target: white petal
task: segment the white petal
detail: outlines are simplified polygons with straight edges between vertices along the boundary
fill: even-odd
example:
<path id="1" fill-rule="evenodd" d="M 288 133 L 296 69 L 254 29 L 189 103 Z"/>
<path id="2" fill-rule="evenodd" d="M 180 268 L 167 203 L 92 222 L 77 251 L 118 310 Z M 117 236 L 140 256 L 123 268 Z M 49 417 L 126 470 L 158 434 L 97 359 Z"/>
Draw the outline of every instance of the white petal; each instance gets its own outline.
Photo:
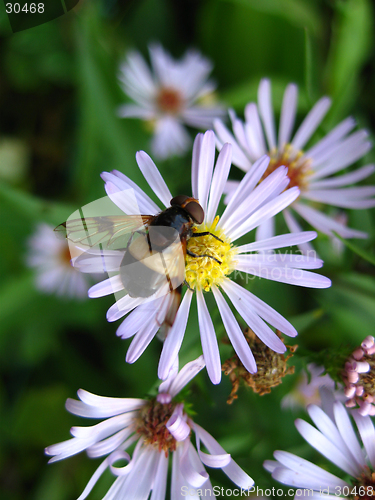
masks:
<path id="1" fill-rule="evenodd" d="M 219 202 L 222 196 L 225 184 L 226 183 L 231 165 L 232 148 L 230 144 L 224 144 L 223 148 L 219 154 L 216 164 L 215 170 L 213 175 L 211 187 L 207 212 L 205 217 L 206 221 L 213 221 L 215 217 Z"/>
<path id="2" fill-rule="evenodd" d="M 248 171 L 252 165 L 250 161 L 240 147 L 234 137 L 223 123 L 221 120 L 214 120 L 214 127 L 216 134 L 216 141 L 218 150 L 221 150 L 223 145 L 226 143 L 230 143 L 232 146 L 233 154 L 232 159 L 232 163 L 244 171 Z"/>
<path id="3" fill-rule="evenodd" d="M 322 486 L 333 488 L 338 485 L 346 485 L 347 483 L 341 480 L 332 474 L 310 462 L 290 453 L 282 451 L 275 451 L 274 456 L 282 465 L 294 471 L 299 475 L 309 477 L 315 482 L 320 481 Z"/>
<path id="4" fill-rule="evenodd" d="M 351 422 L 348 414 L 341 402 L 337 401 L 334 405 L 334 414 L 337 426 L 338 429 L 350 452 L 354 459 L 353 464 L 354 466 L 354 461 L 357 462 L 357 468 L 359 475 L 366 464 L 361 447 L 360 447 Z"/>
<path id="5" fill-rule="evenodd" d="M 215 155 L 215 137 L 213 131 L 209 130 L 204 134 L 201 145 L 199 158 L 198 175 L 198 200 L 204 211 L 205 214 L 207 210 L 208 193 L 209 194 L 211 184 Z"/>
<path id="6" fill-rule="evenodd" d="M 138 151 L 136 154 L 136 160 L 141 171 L 149 185 L 156 195 L 165 206 L 169 208 L 172 196 L 165 182 L 155 164 L 149 156 L 143 151 Z"/>
<path id="7" fill-rule="evenodd" d="M 231 459 L 230 463 L 222 468 L 225 474 L 238 486 L 244 489 L 250 489 L 254 483 L 251 477 L 249 476 Z M 220 455 L 224 455 L 227 453 L 214 438 L 206 431 L 199 425 L 194 423 L 194 429 L 196 433 L 199 433 L 199 439 L 203 442 L 207 449 L 211 454 Z"/>
<path id="8" fill-rule="evenodd" d="M 224 298 L 216 286 L 213 286 L 212 289 L 226 332 L 233 347 L 237 355 L 246 369 L 251 373 L 256 373 L 257 369 L 254 357 L 242 331 L 241 330 L 233 314 Z"/>
<path id="9" fill-rule="evenodd" d="M 200 488 L 206 482 L 209 477 L 202 464 L 196 451 L 188 438 L 183 444 L 183 453 L 180 462 L 181 472 L 184 477 L 188 483 L 190 485 L 194 488 Z"/>
<path id="10" fill-rule="evenodd" d="M 253 165 L 243 178 L 240 183 L 236 182 L 232 189 L 231 196 L 226 208 L 223 213 L 221 218 L 220 225 L 225 230 L 229 218 L 233 217 L 234 214 L 239 213 L 239 206 L 251 193 L 260 180 L 267 168 L 270 160 L 268 156 L 264 156 L 257 161 Z"/>
<path id="11" fill-rule="evenodd" d="M 286 320 L 283 316 L 262 300 L 244 288 L 228 279 L 226 279 L 223 284 L 223 288 L 227 294 L 227 289 L 243 300 L 246 305 L 245 307 L 249 310 L 253 309 L 255 313 L 281 332 L 291 337 L 297 336 L 297 332 L 293 325 Z"/>
<path id="12" fill-rule="evenodd" d="M 127 352 L 126 358 L 126 362 L 133 363 L 141 356 L 156 334 L 160 326 L 158 322 L 154 321 L 146 324 L 144 328 L 137 333 L 131 343 Z"/>
<path id="13" fill-rule="evenodd" d="M 192 193 L 194 198 L 198 199 L 198 190 L 199 168 L 199 163 L 200 151 L 202 146 L 203 134 L 199 133 L 194 140 L 192 156 L 192 170 L 191 175 Z"/>
<path id="14" fill-rule="evenodd" d="M 344 186 L 356 183 L 366 178 L 372 174 L 375 169 L 375 165 L 368 165 L 343 175 L 337 176 L 331 178 L 313 182 L 315 181 L 310 182 L 309 186 L 309 190 L 332 188 Z"/>
<path id="15" fill-rule="evenodd" d="M 315 228 L 327 235 L 332 236 L 332 231 L 334 231 L 344 238 L 366 238 L 367 234 L 361 231 L 348 228 L 344 225 L 336 221 L 332 218 L 313 208 L 301 203 L 297 203 L 293 205 L 295 211 Z"/>
<path id="16" fill-rule="evenodd" d="M 238 198 L 236 204 L 237 208 L 232 213 L 232 215 L 225 219 L 225 227 L 230 227 L 231 231 L 235 231 L 236 228 L 240 226 L 243 222 L 248 220 L 250 216 L 266 203 L 269 198 L 270 192 L 272 192 L 280 186 L 284 179 L 287 179 L 287 168 L 282 166 L 281 166 L 260 183 L 258 185 L 242 202 Z"/>
<path id="17" fill-rule="evenodd" d="M 298 89 L 297 85 L 293 84 L 289 84 L 286 89 L 284 94 L 281 111 L 279 131 L 279 141 L 278 146 L 281 150 L 286 144 L 290 142 L 291 135 L 293 128 L 296 114 L 296 110 L 298 94 Z"/>
<path id="18" fill-rule="evenodd" d="M 164 342 L 163 349 L 160 357 L 158 371 L 158 377 L 163 380 L 167 378 L 173 363 L 179 352 L 185 332 L 190 308 L 191 300 L 193 293 L 188 289 L 177 312 L 175 320 Z"/>
<path id="19" fill-rule="evenodd" d="M 245 131 L 249 149 L 251 152 L 254 160 L 261 157 L 269 151 L 266 145 L 263 130 L 258 111 L 258 109 L 255 103 L 250 103 L 246 105 L 244 113 L 246 121 L 245 126 Z"/>
<path id="20" fill-rule="evenodd" d="M 163 453 L 159 453 L 157 468 L 155 475 L 155 481 L 152 487 L 152 491 L 151 500 L 165 500 L 167 482 L 168 468 L 169 457 Z"/>
<path id="21" fill-rule="evenodd" d="M 326 288 L 331 286 L 331 281 L 327 278 L 321 275 L 300 269 L 274 266 L 265 266 L 261 264 L 253 263 L 255 264 L 245 264 L 237 262 L 236 270 L 251 274 L 263 278 L 304 287 L 317 288 Z"/>
<path id="22" fill-rule="evenodd" d="M 356 476 L 357 472 L 357 468 L 353 466 L 352 462 L 349 457 L 346 456 L 337 448 L 324 436 L 312 426 L 306 422 L 298 418 L 295 423 L 298 431 L 307 442 L 324 456 L 350 475 Z"/>
<path id="23" fill-rule="evenodd" d="M 87 295 L 91 298 L 95 298 L 100 297 L 114 293 L 118 292 L 124 289 L 124 286 L 119 275 L 112 277 L 97 284 L 90 288 Z"/>
<path id="24" fill-rule="evenodd" d="M 317 128 L 326 114 L 331 105 L 331 100 L 327 97 L 323 97 L 317 102 L 308 114 L 300 126 L 293 139 L 292 144 L 296 150 L 301 150 L 310 138 Z"/>
<path id="25" fill-rule="evenodd" d="M 139 305 L 143 303 L 146 299 L 139 297 L 133 298 L 127 295 L 120 299 L 108 309 L 107 314 L 107 321 L 112 322 L 122 317 Z"/>
<path id="26" fill-rule="evenodd" d="M 348 117 L 340 123 L 333 129 L 322 139 L 315 144 L 312 148 L 308 149 L 305 153 L 305 157 L 314 159 L 314 163 L 325 151 L 330 150 L 344 137 L 355 127 L 355 121 L 352 117 Z"/>
<path id="27" fill-rule="evenodd" d="M 122 173 L 116 170 L 111 171 L 113 172 L 102 172 L 101 177 L 106 183 L 110 183 L 115 186 L 116 186 L 117 192 L 122 193 L 122 192 L 126 193 L 126 191 L 130 189 L 134 191 L 137 204 L 139 208 L 136 209 L 139 211 L 125 211 L 129 209 L 128 205 L 129 203 L 125 206 L 123 211 L 128 214 L 155 214 L 161 210 L 143 191 L 139 186 Z M 126 198 L 123 203 L 127 202 Z M 116 197 L 116 202 L 118 199 Z"/>
<path id="28" fill-rule="evenodd" d="M 270 80 L 266 79 L 262 79 L 260 83 L 258 91 L 258 102 L 259 112 L 263 122 L 264 126 L 269 147 L 270 151 L 271 150 L 276 147 L 276 139 L 274 118 L 272 106 L 271 95 L 271 91 Z"/>
<path id="29" fill-rule="evenodd" d="M 172 397 L 175 397 L 205 366 L 205 362 L 203 356 L 201 356 L 196 359 L 186 364 L 180 371 L 172 382 L 170 387 L 169 392 Z"/>
<path id="30" fill-rule="evenodd" d="M 197 290 L 198 319 L 203 353 L 206 364 L 208 374 L 212 383 L 217 385 L 221 379 L 221 364 L 217 340 L 215 330 L 201 290 Z"/>
<path id="31" fill-rule="evenodd" d="M 317 234 L 315 231 L 302 231 L 297 233 L 285 234 L 262 240 L 256 241 L 255 242 L 237 247 L 237 253 L 243 253 L 253 251 L 264 251 L 287 247 L 291 246 L 296 245 L 310 241 L 316 238 Z"/>
<path id="32" fill-rule="evenodd" d="M 228 280 L 223 284 L 223 288 L 231 301 L 239 313 L 250 328 L 268 347 L 276 352 L 282 353 L 286 351 L 286 347 L 281 340 L 259 316 L 256 309 L 261 310 L 268 318 L 272 320 L 271 324 L 279 324 L 283 326 L 283 330 L 286 330 L 294 336 L 297 334 L 292 326 L 280 315 L 270 308 L 268 310 L 265 303 L 257 304 L 255 300 L 256 296 L 251 296 L 250 292 L 246 293 L 247 291 L 238 285 Z"/>
<path id="33" fill-rule="evenodd" d="M 355 410 L 352 414 L 354 418 L 359 432 L 364 446 L 366 450 L 369 460 L 373 468 L 375 468 L 375 432 L 373 422 L 369 416 L 364 417 L 357 412 Z"/>
<path id="34" fill-rule="evenodd" d="M 253 229 L 266 220 L 280 212 L 298 198 L 300 192 L 297 187 L 292 187 L 264 205 L 250 216 L 248 220 L 246 221 L 234 231 L 226 231 L 226 235 L 231 238 L 232 242 Z"/>
<path id="35" fill-rule="evenodd" d="M 182 156 L 189 148 L 191 143 L 190 136 L 181 122 L 173 116 L 167 115 L 161 117 L 156 121 L 155 126 L 154 135 L 151 141 L 151 150 L 153 155 L 160 160 L 164 160 L 174 155 Z"/>
<path id="36" fill-rule="evenodd" d="M 302 230 L 301 226 L 299 224 L 289 209 L 285 209 L 283 212 L 284 219 L 289 230 L 294 234 L 301 234 Z M 303 254 L 308 255 L 313 255 L 318 256 L 314 248 L 309 242 L 317 236 L 317 232 L 310 232 L 315 234 L 314 238 L 309 239 L 305 241 L 303 241 L 296 243 L 299 249 Z M 310 233 L 306 231 L 304 234 Z"/>

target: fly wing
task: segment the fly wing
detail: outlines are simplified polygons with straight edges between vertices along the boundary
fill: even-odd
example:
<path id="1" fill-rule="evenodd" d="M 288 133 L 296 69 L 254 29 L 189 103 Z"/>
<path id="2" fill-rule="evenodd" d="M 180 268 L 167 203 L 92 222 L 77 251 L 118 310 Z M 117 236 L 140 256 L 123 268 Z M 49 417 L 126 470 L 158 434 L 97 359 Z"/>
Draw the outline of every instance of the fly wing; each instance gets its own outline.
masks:
<path id="1" fill-rule="evenodd" d="M 82 218 L 69 219 L 64 223 L 59 225 L 54 231 L 66 237 L 70 243 L 85 250 L 87 248 L 99 247 L 104 249 L 111 248 L 126 248 L 127 235 L 145 228 L 154 217 L 150 215 L 128 215 L 110 216 L 84 217 L 82 213 Z"/>
<path id="2" fill-rule="evenodd" d="M 161 325 L 158 336 L 161 340 L 165 340 L 170 330 L 174 323 L 179 306 L 180 308 L 182 289 L 182 285 L 181 285 L 175 289 L 171 293 L 167 295 L 165 299 L 168 302 L 166 303 L 167 311 L 164 317 L 160 320 Z"/>

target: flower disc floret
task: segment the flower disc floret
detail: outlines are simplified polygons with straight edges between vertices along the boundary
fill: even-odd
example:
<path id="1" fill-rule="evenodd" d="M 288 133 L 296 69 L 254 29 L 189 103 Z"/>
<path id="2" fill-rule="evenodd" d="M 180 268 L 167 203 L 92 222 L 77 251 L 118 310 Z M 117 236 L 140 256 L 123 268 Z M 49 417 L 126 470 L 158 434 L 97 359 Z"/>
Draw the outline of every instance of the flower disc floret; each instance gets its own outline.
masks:
<path id="1" fill-rule="evenodd" d="M 301 190 L 308 188 L 308 176 L 312 173 L 311 169 L 312 159 L 305 157 L 305 153 L 301 150 L 296 150 L 291 144 L 287 144 L 281 149 L 274 148 L 269 152 L 270 162 L 266 171 L 261 180 L 266 178 L 280 166 L 285 166 L 289 169 L 287 174 L 290 181 L 287 188 L 290 188 L 296 186 Z"/>
<path id="2" fill-rule="evenodd" d="M 171 417 L 176 406 L 176 403 L 170 402 L 166 404 L 163 404 L 154 399 L 140 411 L 139 422 L 139 426 L 137 429 L 137 433 L 143 436 L 144 443 L 147 445 L 152 445 L 156 447 L 159 452 L 164 451 L 167 457 L 169 452 L 172 452 L 176 450 L 176 440 L 168 430 L 166 425 Z"/>
<path id="3" fill-rule="evenodd" d="M 179 91 L 173 88 L 169 87 L 162 87 L 159 91 L 156 98 L 156 104 L 160 111 L 165 113 L 172 114 L 178 114 L 181 110 L 183 106 L 184 100 Z"/>
<path id="4" fill-rule="evenodd" d="M 223 230 L 216 227 L 220 216 L 216 216 L 212 224 L 203 224 L 193 229 L 195 233 L 201 233 L 208 232 L 212 234 L 203 236 L 190 238 L 187 243 L 187 249 L 195 255 L 205 255 L 207 256 L 197 258 L 190 255 L 186 255 L 185 278 L 191 289 L 203 290 L 208 292 L 213 285 L 220 286 L 225 276 L 230 274 L 234 270 L 235 262 L 236 248 L 232 246 L 230 241 L 225 235 Z"/>

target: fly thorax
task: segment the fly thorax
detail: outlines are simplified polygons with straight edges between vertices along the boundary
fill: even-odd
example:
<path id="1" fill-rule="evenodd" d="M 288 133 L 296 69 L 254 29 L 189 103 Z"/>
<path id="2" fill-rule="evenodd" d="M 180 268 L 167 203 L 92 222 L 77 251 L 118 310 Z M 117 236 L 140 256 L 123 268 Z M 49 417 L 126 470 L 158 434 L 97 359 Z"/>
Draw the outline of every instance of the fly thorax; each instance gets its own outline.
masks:
<path id="1" fill-rule="evenodd" d="M 220 286 L 225 276 L 230 274 L 234 270 L 235 262 L 236 248 L 232 246 L 230 241 L 225 235 L 223 230 L 217 227 L 219 216 L 216 216 L 212 224 L 204 224 L 193 228 L 193 236 L 188 239 L 187 246 L 187 250 L 200 257 L 195 257 L 191 255 L 186 255 L 185 275 L 185 279 L 191 289 L 196 289 L 205 291 L 209 291 L 213 285 Z M 208 232 L 212 234 L 199 237 L 199 233 L 204 233 Z"/>
<path id="2" fill-rule="evenodd" d="M 279 166 L 284 166 L 288 168 L 288 176 L 290 180 L 288 187 L 289 188 L 296 186 L 302 191 L 307 188 L 308 182 L 308 178 L 311 173 L 311 167 L 312 159 L 306 157 L 303 151 L 297 150 L 290 144 L 286 144 L 281 148 L 271 150 L 268 154 L 270 158 L 269 164 L 260 182 L 263 180 L 276 170 Z"/>
<path id="3" fill-rule="evenodd" d="M 138 422 L 137 433 L 143 436 L 145 445 L 152 446 L 158 449 L 159 452 L 164 451 L 167 457 L 169 452 L 175 452 L 177 441 L 165 426 L 172 415 L 177 403 L 171 402 L 163 404 L 154 399 L 144 406 L 140 411 Z"/>

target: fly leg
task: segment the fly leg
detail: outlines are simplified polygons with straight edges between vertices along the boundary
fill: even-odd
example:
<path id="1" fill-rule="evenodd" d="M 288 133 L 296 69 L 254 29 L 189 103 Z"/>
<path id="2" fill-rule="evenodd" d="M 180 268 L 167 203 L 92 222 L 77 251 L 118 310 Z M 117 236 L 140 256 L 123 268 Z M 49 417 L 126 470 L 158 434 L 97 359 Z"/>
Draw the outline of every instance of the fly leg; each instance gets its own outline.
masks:
<path id="1" fill-rule="evenodd" d="M 206 254 L 201 254 L 199 255 L 194 253 L 187 249 L 186 251 L 187 255 L 197 258 L 206 257 L 210 258 L 217 262 L 217 263 L 221 265 L 223 263 L 214 257 L 210 255 Z M 209 232 L 208 234 L 210 234 Z"/>
<path id="2" fill-rule="evenodd" d="M 204 231 L 206 232 L 195 233 L 191 234 L 190 238 L 197 237 L 206 236 L 210 235 L 211 236 L 222 243 L 223 243 L 223 240 L 222 240 L 217 236 L 213 234 L 208 231 Z"/>

